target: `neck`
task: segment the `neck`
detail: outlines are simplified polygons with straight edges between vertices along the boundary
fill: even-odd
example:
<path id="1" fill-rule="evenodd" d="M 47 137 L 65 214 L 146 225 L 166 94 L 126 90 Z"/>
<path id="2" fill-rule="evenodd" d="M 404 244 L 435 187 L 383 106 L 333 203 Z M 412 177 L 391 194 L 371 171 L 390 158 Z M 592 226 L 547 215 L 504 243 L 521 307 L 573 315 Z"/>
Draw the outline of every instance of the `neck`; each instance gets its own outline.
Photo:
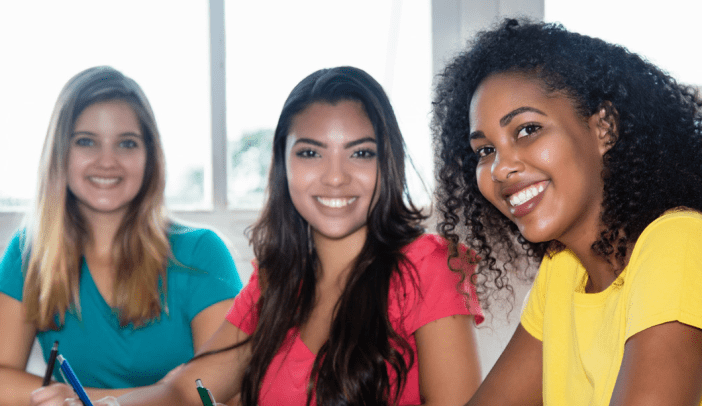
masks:
<path id="1" fill-rule="evenodd" d="M 345 285 L 346 278 L 354 262 L 360 253 L 366 240 L 367 234 L 367 228 L 363 227 L 350 235 L 340 239 L 329 239 L 314 232 L 314 241 L 320 266 L 319 273 L 319 281 L 339 283 L 341 287 Z"/>
<path id="2" fill-rule="evenodd" d="M 593 242 L 597 239 L 598 233 L 592 233 L 592 235 L 583 235 L 579 238 L 569 241 L 562 241 L 578 258 L 588 274 L 588 281 L 586 287 L 586 293 L 596 293 L 607 289 L 616 279 L 621 270 L 614 254 L 607 257 L 599 255 L 593 251 L 591 247 Z M 625 262 L 628 262 L 628 255 Z"/>
<path id="3" fill-rule="evenodd" d="M 86 256 L 101 258 L 110 258 L 112 254 L 112 249 L 114 244 L 114 240 L 118 230 L 123 220 L 125 213 L 120 212 L 112 213 L 97 213 L 84 210 L 82 214 L 90 231 L 88 240 L 84 248 Z"/>

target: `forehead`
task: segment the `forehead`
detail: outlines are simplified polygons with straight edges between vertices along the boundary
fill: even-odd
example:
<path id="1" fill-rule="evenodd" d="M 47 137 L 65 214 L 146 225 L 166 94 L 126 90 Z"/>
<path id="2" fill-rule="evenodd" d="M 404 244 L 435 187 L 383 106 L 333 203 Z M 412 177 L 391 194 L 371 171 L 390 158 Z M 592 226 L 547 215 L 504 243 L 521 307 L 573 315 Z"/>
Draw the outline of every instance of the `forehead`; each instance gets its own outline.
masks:
<path id="1" fill-rule="evenodd" d="M 110 100 L 106 101 L 102 101 L 91 104 L 81 111 L 74 122 L 74 126 L 78 127 L 86 125 L 98 125 L 108 123 L 114 123 L 123 126 L 133 126 L 138 127 L 140 122 L 135 110 L 129 102 L 121 100 Z"/>
<path id="2" fill-rule="evenodd" d="M 538 103 L 542 103 L 555 98 L 562 97 L 555 93 L 547 94 L 541 81 L 523 74 L 509 73 L 500 73 L 489 76 L 481 82 L 474 93 L 470 103 L 469 111 L 471 122 L 475 119 L 486 113 L 495 112 Z"/>
<path id="3" fill-rule="evenodd" d="M 361 102 L 352 100 L 343 100 L 333 104 L 322 102 L 317 102 L 312 104 L 295 116 L 292 120 L 288 136 L 287 142 L 293 142 L 297 139 L 307 138 L 326 143 L 346 143 L 356 139 L 370 137 L 375 138 L 375 132 L 372 124 L 369 119 Z"/>

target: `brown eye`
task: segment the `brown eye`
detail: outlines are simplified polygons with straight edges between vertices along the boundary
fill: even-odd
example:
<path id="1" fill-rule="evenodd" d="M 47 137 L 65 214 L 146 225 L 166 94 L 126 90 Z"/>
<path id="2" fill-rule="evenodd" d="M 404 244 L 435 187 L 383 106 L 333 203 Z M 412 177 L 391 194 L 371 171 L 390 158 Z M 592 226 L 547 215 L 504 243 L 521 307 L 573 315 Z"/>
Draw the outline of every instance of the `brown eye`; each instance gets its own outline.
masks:
<path id="1" fill-rule="evenodd" d="M 355 151 L 352 156 L 355 157 L 365 159 L 371 159 L 375 157 L 376 157 L 377 153 L 375 151 L 368 149 L 360 149 L 362 150 Z"/>
<path id="2" fill-rule="evenodd" d="M 486 157 L 494 152 L 494 147 L 490 146 L 482 146 L 477 148 L 475 152 L 481 159 Z"/>
<path id="3" fill-rule="evenodd" d="M 520 138 L 531 135 L 537 132 L 541 129 L 541 126 L 531 123 L 520 127 L 517 133 L 517 137 Z"/>
<path id="4" fill-rule="evenodd" d="M 318 156 L 319 156 L 316 152 L 316 151 L 309 149 L 304 149 L 295 153 L 296 156 L 303 158 L 312 158 Z"/>

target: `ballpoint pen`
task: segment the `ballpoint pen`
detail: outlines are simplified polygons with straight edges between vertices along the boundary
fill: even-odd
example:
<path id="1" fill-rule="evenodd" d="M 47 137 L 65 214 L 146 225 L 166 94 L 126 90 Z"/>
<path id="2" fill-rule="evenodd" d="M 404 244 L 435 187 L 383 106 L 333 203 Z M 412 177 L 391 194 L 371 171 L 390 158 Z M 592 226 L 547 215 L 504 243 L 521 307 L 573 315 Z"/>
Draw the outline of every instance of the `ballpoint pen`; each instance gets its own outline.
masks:
<path id="1" fill-rule="evenodd" d="M 51 350 L 46 370 L 43 381 L 42 386 L 47 386 L 50 384 L 53 373 L 55 363 L 58 352 L 58 341 L 55 341 Z"/>
<path id="2" fill-rule="evenodd" d="M 214 406 L 216 402 L 215 401 L 210 391 L 202 385 L 202 381 L 199 379 L 197 379 L 196 382 L 198 392 L 203 404 L 203 406 Z"/>
<path id="3" fill-rule="evenodd" d="M 57 359 L 59 363 L 61 372 L 65 380 L 70 384 L 74 391 L 85 406 L 93 406 L 85 391 L 79 381 L 69 364 L 67 360 L 64 359 L 62 355 L 58 355 Z"/>

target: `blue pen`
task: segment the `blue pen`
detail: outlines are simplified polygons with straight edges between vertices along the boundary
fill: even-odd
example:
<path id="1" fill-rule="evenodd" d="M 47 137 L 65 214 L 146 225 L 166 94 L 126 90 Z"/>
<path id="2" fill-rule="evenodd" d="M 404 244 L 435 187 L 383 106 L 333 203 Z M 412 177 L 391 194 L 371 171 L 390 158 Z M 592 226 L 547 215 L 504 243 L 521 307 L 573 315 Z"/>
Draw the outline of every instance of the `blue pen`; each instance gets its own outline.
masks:
<path id="1" fill-rule="evenodd" d="M 57 357 L 58 363 L 59 361 L 60 370 L 65 380 L 70 384 L 74 391 L 85 406 L 93 406 L 91 402 L 79 381 L 68 362 L 62 355 L 58 355 Z"/>

